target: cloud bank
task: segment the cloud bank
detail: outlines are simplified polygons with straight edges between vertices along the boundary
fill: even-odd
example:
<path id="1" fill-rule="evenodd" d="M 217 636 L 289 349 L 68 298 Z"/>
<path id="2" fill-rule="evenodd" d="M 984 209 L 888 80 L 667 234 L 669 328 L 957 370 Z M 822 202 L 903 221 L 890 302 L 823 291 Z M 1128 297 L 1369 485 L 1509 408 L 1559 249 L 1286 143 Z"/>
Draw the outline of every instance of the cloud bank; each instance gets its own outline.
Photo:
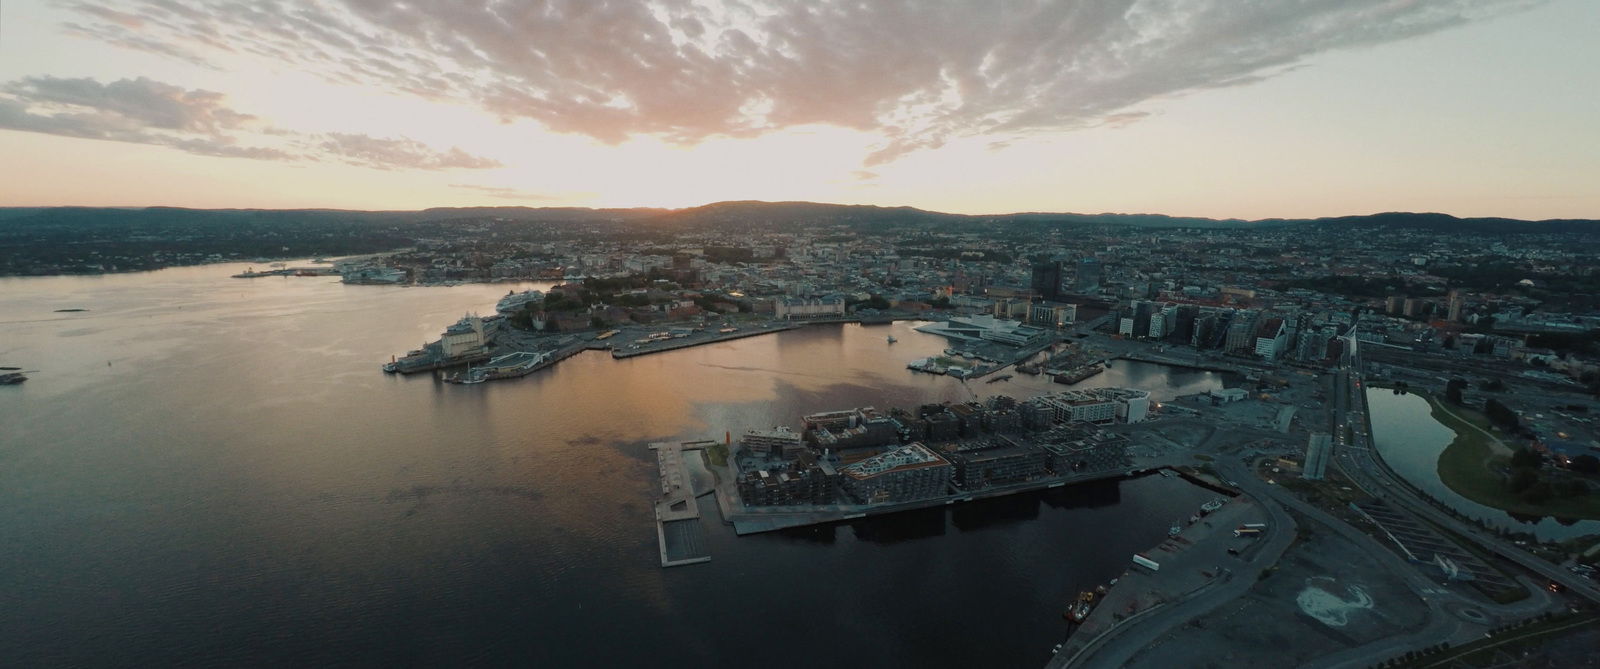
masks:
<path id="1" fill-rule="evenodd" d="M 409 138 L 381 138 L 360 134 L 310 134 L 277 128 L 256 117 L 228 107 L 224 94 L 179 86 L 142 77 L 104 83 L 88 78 L 31 77 L 0 85 L 0 128 L 73 137 L 163 146 L 198 155 L 286 161 L 336 161 L 377 169 L 482 169 L 502 166 L 497 161 L 473 156 L 456 147 L 441 152 Z"/>
<path id="2" fill-rule="evenodd" d="M 67 3 L 82 16 L 70 29 L 129 47 L 208 64 L 219 53 L 251 54 L 315 72 L 332 81 L 468 103 L 508 120 L 531 119 L 556 132 L 583 134 L 612 144 L 640 134 L 688 144 L 714 137 L 747 137 L 807 124 L 826 124 L 879 134 L 884 142 L 866 162 L 869 167 L 959 136 L 1010 136 L 1134 122 L 1144 113 L 1134 107 L 1166 97 L 1256 81 L 1327 51 L 1396 41 L 1544 3 L 1537 0 L 903 0 L 781 2 L 746 0 L 111 0 Z"/>

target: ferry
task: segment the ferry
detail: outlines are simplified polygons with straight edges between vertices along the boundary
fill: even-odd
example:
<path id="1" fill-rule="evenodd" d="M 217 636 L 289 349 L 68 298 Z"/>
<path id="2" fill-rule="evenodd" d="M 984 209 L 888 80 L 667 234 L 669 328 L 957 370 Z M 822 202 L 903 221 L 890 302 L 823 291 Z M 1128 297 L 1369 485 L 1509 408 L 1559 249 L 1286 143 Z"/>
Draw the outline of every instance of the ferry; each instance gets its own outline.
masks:
<path id="1" fill-rule="evenodd" d="M 510 314 L 520 310 L 529 304 L 544 299 L 544 294 L 539 290 L 528 290 L 520 293 L 512 291 L 498 301 L 496 307 L 497 313 Z"/>

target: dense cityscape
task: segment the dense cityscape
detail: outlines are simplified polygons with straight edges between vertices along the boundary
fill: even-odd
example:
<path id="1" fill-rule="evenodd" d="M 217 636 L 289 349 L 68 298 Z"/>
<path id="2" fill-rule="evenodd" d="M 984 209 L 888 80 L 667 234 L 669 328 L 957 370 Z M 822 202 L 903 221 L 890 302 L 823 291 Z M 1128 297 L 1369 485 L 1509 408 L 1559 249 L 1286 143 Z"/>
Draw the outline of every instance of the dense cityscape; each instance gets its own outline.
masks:
<path id="1" fill-rule="evenodd" d="M 1600 68 L 1600 4 L 1591 0 L 796 2 L 719 0 L 469 2 L 64 0 L 5 4 L 0 15 L 0 469 L 0 667 L 616 667 L 1192 669 L 1600 669 L 1600 96 L 1588 82 Z"/>

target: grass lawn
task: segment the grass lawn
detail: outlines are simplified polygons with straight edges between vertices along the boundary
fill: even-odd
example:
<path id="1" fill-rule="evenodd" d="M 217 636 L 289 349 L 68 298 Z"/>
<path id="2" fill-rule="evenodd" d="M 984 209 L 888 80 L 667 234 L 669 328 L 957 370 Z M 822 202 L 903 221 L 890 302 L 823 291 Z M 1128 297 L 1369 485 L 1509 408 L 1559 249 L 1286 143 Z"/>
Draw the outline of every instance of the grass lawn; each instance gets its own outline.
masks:
<path id="1" fill-rule="evenodd" d="M 1418 392 L 1432 405 L 1432 417 L 1456 433 L 1455 439 L 1441 454 L 1438 464 L 1439 477 L 1450 489 L 1477 503 L 1512 512 L 1531 515 L 1586 519 L 1600 519 L 1600 496 L 1593 495 L 1577 498 L 1555 498 L 1541 504 L 1528 503 L 1504 487 L 1496 467 L 1506 464 L 1510 457 L 1497 453 L 1493 438 L 1480 430 L 1487 424 L 1487 418 L 1460 407 L 1446 408 L 1432 396 Z"/>
<path id="2" fill-rule="evenodd" d="M 705 449 L 708 459 L 712 465 L 720 467 L 726 467 L 729 453 L 728 447 L 723 444 L 714 444 Z"/>

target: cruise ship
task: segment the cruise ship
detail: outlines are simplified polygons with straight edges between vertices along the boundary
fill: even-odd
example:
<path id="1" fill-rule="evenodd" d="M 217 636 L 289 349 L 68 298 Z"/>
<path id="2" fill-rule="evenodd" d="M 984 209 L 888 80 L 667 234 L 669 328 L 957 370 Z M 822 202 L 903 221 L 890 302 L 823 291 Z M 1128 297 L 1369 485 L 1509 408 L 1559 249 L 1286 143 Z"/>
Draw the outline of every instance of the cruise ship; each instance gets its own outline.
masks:
<path id="1" fill-rule="evenodd" d="M 544 296 L 542 292 L 537 290 L 530 290 L 521 292 L 510 292 L 499 300 L 496 306 L 497 313 L 508 315 L 520 310 L 528 304 L 542 300 Z"/>

